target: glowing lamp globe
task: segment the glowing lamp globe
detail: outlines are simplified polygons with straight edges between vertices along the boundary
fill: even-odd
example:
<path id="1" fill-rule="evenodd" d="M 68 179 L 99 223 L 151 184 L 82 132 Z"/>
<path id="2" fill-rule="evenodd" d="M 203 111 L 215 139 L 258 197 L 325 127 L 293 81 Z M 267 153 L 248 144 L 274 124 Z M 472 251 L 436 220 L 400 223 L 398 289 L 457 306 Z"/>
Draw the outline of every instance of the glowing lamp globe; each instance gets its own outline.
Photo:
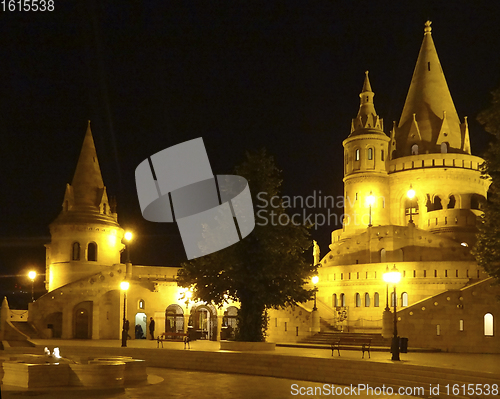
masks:
<path id="1" fill-rule="evenodd" d="M 126 291 L 128 290 L 130 285 L 129 282 L 125 281 L 122 281 L 120 284 L 120 286 L 121 290 Z"/>
<path id="2" fill-rule="evenodd" d="M 33 281 L 36 277 L 37 275 L 36 271 L 31 271 L 28 273 L 28 277 Z"/>
<path id="3" fill-rule="evenodd" d="M 127 241 L 131 241 L 133 237 L 133 234 L 129 231 L 127 231 L 124 236 L 125 240 Z"/>
<path id="4" fill-rule="evenodd" d="M 318 282 L 319 280 L 319 277 L 317 276 L 313 276 L 312 278 L 312 282 L 315 286 Z"/>
<path id="5" fill-rule="evenodd" d="M 410 188 L 407 193 L 407 197 L 410 199 L 413 199 L 415 196 L 415 190 L 413 190 L 410 186 Z"/>
<path id="6" fill-rule="evenodd" d="M 383 275 L 383 279 L 386 283 L 390 283 L 395 284 L 399 283 L 401 279 L 401 273 L 397 270 L 395 266 L 394 266 L 392 270 L 384 273 Z"/>

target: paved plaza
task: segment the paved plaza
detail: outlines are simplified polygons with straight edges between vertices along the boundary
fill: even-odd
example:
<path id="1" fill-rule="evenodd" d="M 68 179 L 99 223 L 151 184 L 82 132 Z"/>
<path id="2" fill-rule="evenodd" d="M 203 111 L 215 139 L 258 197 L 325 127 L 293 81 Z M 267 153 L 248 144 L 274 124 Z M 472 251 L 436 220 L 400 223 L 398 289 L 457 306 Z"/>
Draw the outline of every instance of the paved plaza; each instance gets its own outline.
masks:
<path id="1" fill-rule="evenodd" d="M 210 372 L 153 367 L 148 367 L 148 384 L 122 389 L 101 391 L 97 390 L 77 389 L 26 390 L 9 387 L 2 388 L 2 399 L 9 398 L 35 397 L 39 399 L 86 398 L 126 398 L 130 399 L 179 398 L 260 398 L 280 398 L 334 396 L 346 398 L 354 395 L 350 394 L 333 395 L 327 391 L 332 389 L 332 384 L 275 377 Z M 478 372 L 494 375 L 500 375 L 500 355 L 481 354 L 423 353 L 401 354 L 401 365 L 422 366 Z M 34 340 L 39 350 L 46 346 L 51 348 L 59 346 L 64 357 L 65 347 L 80 347 L 95 351 L 97 348 L 103 356 L 120 348 L 120 341 Z M 265 356 L 301 356 L 311 358 L 327 358 L 335 361 L 339 358 L 336 353 L 332 358 L 330 350 L 324 349 L 277 347 L 275 352 Z M 152 350 L 169 353 L 166 349 L 184 351 L 184 344 L 175 342 L 165 344 L 165 349 L 157 348 L 156 341 L 144 340 L 133 340 L 128 342 L 128 348 L 119 349 L 127 356 L 127 352 L 143 349 L 148 352 Z M 190 351 L 214 352 L 219 350 L 219 343 L 207 341 L 194 341 Z M 393 363 L 390 359 L 390 354 L 386 352 L 371 352 L 371 358 L 362 361 L 373 363 Z M 342 351 L 340 359 L 346 360 L 361 361 L 361 351 Z M 373 397 L 382 398 L 399 398 L 399 395 L 368 394 L 355 395 L 359 398 Z M 7 357 L 9 351 L 4 351 L 0 356 Z"/>

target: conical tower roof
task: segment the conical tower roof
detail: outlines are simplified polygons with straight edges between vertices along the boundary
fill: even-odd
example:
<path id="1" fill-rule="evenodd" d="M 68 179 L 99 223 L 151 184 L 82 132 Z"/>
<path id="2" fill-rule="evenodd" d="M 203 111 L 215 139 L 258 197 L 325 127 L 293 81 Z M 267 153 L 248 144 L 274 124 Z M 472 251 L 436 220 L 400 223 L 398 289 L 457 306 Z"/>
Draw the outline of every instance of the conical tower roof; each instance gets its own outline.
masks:
<path id="1" fill-rule="evenodd" d="M 76 169 L 71 185 L 67 184 L 63 206 L 63 210 L 54 223 L 100 223 L 117 225 L 117 216 L 115 212 L 114 206 L 110 206 L 100 169 L 95 146 L 89 122 L 76 168 Z"/>
<path id="2" fill-rule="evenodd" d="M 368 74 L 370 73 L 366 71 L 362 90 L 359 95 L 360 99 L 360 106 L 356 118 L 352 120 L 350 137 L 356 135 L 369 133 L 378 134 L 383 134 L 383 121 L 376 113 L 373 100 L 375 94 L 372 90 Z"/>
<path id="3" fill-rule="evenodd" d="M 464 139 L 459 118 L 446 81 L 431 34 L 431 21 L 425 23 L 424 36 L 406 100 L 396 134 L 398 156 L 410 155 L 411 145 L 416 144 L 420 147 L 420 153 L 427 152 L 439 152 L 439 146 L 444 142 L 448 143 L 448 148 L 454 152 L 462 152 L 464 148 Z M 418 130 L 419 134 L 414 133 Z"/>
<path id="4" fill-rule="evenodd" d="M 75 206 L 82 206 L 95 207 L 99 205 L 100 201 L 99 194 L 101 194 L 104 187 L 104 183 L 102 177 L 92 134 L 89 121 L 82 148 L 79 158 L 74 176 L 71 185 L 74 191 Z"/>

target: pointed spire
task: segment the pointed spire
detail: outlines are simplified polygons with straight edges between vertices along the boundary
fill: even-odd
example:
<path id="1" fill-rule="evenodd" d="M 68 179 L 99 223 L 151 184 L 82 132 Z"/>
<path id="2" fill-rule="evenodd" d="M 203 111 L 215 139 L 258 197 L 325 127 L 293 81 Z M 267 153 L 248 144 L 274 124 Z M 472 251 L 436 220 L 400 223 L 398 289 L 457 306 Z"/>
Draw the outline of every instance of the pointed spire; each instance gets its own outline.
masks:
<path id="1" fill-rule="evenodd" d="M 104 186 L 93 138 L 90 125 L 90 121 L 88 121 L 87 129 L 82 148 L 73 179 L 71 185 L 73 189 L 74 201 L 75 206 L 83 206 L 98 207 L 100 203 Z"/>
<path id="2" fill-rule="evenodd" d="M 438 137 L 444 134 L 450 147 L 459 151 L 462 147 L 460 126 L 460 122 L 443 72 L 432 37 L 431 21 L 426 21 L 424 31 L 424 36 L 408 93 L 399 124 L 399 133 L 396 138 L 403 141 L 399 147 L 404 147 L 405 153 L 399 156 L 409 155 L 409 147 L 412 143 L 405 142 L 412 125 L 416 122 L 421 135 L 422 145 L 430 152 L 434 152 Z M 444 112 L 446 114 L 449 131 L 442 133 L 443 119 Z"/>
<path id="3" fill-rule="evenodd" d="M 375 110 L 373 101 L 374 93 L 372 90 L 368 74 L 370 73 L 366 71 L 362 90 L 359 95 L 360 99 L 360 107 L 356 118 L 352 120 L 351 129 L 351 135 L 354 131 L 361 133 L 361 132 L 366 133 L 365 131 L 361 131 L 358 129 L 370 129 L 383 130 L 383 121 L 378 116 Z"/>

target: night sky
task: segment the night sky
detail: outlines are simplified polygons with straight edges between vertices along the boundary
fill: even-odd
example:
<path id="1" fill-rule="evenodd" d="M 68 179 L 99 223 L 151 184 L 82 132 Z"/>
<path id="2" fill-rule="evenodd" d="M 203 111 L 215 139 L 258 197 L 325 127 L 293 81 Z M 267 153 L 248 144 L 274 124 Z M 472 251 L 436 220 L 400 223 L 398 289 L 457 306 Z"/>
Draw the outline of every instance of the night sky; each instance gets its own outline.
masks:
<path id="1" fill-rule="evenodd" d="M 50 241 L 48 226 L 60 212 L 66 184 L 72 180 L 89 118 L 108 195 L 117 196 L 119 223 L 137 235 L 131 250 L 134 264 L 175 266 L 186 259 L 176 224 L 153 224 L 142 219 L 135 190 L 134 170 L 141 161 L 160 150 L 196 137 L 203 137 L 214 174 L 228 174 L 244 157 L 245 151 L 266 148 L 283 171 L 284 195 L 305 197 L 317 193 L 336 196 L 343 195 L 342 142 L 349 134 L 351 118 L 356 117 L 365 70 L 369 70 L 377 113 L 384 119 L 386 132 L 400 117 L 423 36 L 424 21 L 431 19 L 433 37 L 460 119 L 469 116 L 472 153 L 482 155 L 490 136 L 474 121 L 478 112 L 489 105 L 489 93 L 500 84 L 500 4 L 496 1 L 394 2 L 326 1 L 159 1 L 55 0 L 54 12 L 0 12 L 0 260 L 2 276 L 22 275 L 32 266 L 44 273 L 46 244 Z M 328 250 L 329 232 L 341 226 L 333 224 L 312 230 L 312 235 L 320 244 L 322 257 Z M 26 288 L 26 277 L 1 277 L 4 293 L 15 289 L 15 283 Z"/>

